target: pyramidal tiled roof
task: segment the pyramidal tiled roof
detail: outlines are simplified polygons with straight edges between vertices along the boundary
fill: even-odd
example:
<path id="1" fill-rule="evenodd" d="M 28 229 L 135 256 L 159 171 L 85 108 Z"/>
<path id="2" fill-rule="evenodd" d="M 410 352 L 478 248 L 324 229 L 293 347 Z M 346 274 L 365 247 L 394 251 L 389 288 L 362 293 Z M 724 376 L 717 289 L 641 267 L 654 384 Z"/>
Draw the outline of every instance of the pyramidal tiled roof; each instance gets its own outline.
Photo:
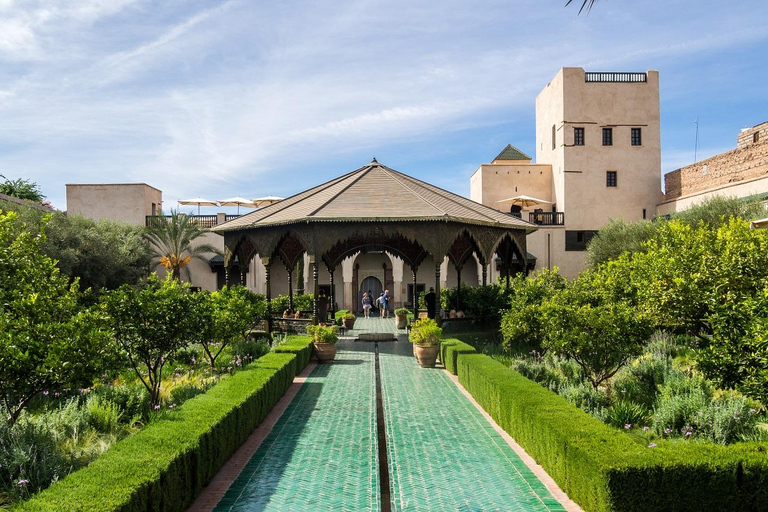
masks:
<path id="1" fill-rule="evenodd" d="M 532 158 L 510 144 L 508 144 L 502 151 L 494 160 L 531 160 Z"/>
<path id="2" fill-rule="evenodd" d="M 215 227 L 212 231 L 220 233 L 248 228 L 304 222 L 343 221 L 405 221 L 450 220 L 474 224 L 490 225 L 515 229 L 535 230 L 533 225 L 520 219 L 406 175 L 380 164 L 374 159 L 370 164 L 278 202 Z"/>

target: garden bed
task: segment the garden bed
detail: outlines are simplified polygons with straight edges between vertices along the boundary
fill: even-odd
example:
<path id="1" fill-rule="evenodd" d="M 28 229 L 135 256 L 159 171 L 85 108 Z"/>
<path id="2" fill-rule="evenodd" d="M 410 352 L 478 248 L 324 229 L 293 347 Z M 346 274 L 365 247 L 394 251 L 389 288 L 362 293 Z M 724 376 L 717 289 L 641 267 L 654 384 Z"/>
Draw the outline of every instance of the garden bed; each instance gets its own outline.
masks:
<path id="1" fill-rule="evenodd" d="M 58 512 L 74 510 L 101 511 L 184 511 L 202 488 L 245 440 L 287 390 L 296 374 L 308 363 L 311 347 L 309 338 L 290 340 L 243 370 L 222 381 L 207 392 L 192 399 L 131 437 L 120 442 L 89 466 L 70 475 L 36 496 L 14 507 L 14 511 Z"/>

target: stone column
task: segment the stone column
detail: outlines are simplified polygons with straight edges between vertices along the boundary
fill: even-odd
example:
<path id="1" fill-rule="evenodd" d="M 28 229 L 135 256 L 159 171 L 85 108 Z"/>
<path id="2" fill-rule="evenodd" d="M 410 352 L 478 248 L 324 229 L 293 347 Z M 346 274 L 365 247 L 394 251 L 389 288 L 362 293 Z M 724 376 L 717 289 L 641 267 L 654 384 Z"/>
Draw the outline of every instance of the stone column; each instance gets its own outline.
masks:
<path id="1" fill-rule="evenodd" d="M 267 332 L 271 332 L 271 298 L 270 275 L 270 262 L 269 258 L 262 258 L 262 263 L 265 268 L 265 288 L 266 304 L 267 326 Z"/>
<path id="2" fill-rule="evenodd" d="M 314 324 L 317 325 L 319 320 L 318 318 L 319 312 L 318 302 L 319 284 L 319 270 L 318 265 L 313 258 L 311 262 L 312 269 L 313 283 L 313 312 Z"/>
<path id="3" fill-rule="evenodd" d="M 418 319 L 418 299 L 419 299 L 417 291 L 417 273 L 418 267 L 412 267 L 413 292 L 413 300 L 412 309 L 413 307 L 414 320 Z"/>
<path id="4" fill-rule="evenodd" d="M 441 263 L 435 263 L 435 292 L 436 296 L 435 313 L 436 318 L 441 316 L 441 301 L 440 297 L 441 283 Z"/>
<path id="5" fill-rule="evenodd" d="M 334 288 L 334 269 L 329 268 L 330 280 L 329 309 L 330 307 L 331 318 L 335 318 L 335 310 L 334 303 L 335 299 Z M 327 319 L 323 319 L 324 321 Z"/>
<path id="6" fill-rule="evenodd" d="M 487 265 L 483 264 L 482 267 L 482 285 L 485 286 L 487 285 Z"/>

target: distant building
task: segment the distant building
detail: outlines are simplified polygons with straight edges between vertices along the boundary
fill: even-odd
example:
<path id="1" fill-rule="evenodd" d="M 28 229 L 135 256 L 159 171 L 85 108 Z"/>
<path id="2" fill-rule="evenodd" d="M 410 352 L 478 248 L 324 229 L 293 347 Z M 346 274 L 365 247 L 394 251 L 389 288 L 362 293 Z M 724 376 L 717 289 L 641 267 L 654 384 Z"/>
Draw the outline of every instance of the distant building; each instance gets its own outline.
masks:
<path id="1" fill-rule="evenodd" d="M 653 217 L 662 196 L 660 188 L 660 161 L 659 77 L 657 70 L 638 73 L 591 73 L 579 68 L 562 68 L 536 98 L 536 164 L 531 164 L 531 158 L 510 145 L 489 164 L 483 164 L 472 175 L 470 181 L 471 199 L 503 211 L 510 211 L 510 204 L 498 202 L 522 194 L 547 202 L 523 207 L 520 213 L 524 219 L 536 224 L 539 229 L 528 236 L 528 250 L 536 259 L 536 268 L 559 267 L 562 274 L 572 278 L 585 268 L 586 246 L 593 235 L 612 218 L 619 217 L 632 221 Z"/>
<path id="2" fill-rule="evenodd" d="M 706 159 L 668 173 L 664 176 L 665 188 L 665 196 L 658 208 L 658 214 L 662 215 L 684 210 L 697 203 L 716 196 L 727 196 L 743 198 L 768 199 L 768 121 L 744 130 L 738 134 L 736 149 Z"/>

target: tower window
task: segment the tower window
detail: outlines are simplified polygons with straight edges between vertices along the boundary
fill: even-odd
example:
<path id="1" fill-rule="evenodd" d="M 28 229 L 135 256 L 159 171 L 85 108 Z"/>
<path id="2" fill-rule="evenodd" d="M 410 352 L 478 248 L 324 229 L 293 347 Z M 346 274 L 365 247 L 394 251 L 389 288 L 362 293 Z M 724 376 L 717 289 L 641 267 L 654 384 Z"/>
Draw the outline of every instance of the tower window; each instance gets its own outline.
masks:
<path id="1" fill-rule="evenodd" d="M 606 174 L 606 186 L 609 187 L 617 187 L 617 171 L 607 171 Z"/>
<path id="2" fill-rule="evenodd" d="M 612 146 L 613 135 L 613 131 L 612 128 L 603 128 L 602 131 L 602 145 L 605 146 Z"/>
<path id="3" fill-rule="evenodd" d="M 554 124 L 552 127 L 552 149 L 555 150 L 556 148 L 556 127 Z"/>
<path id="4" fill-rule="evenodd" d="M 583 146 L 584 144 L 584 128 L 582 127 L 578 127 L 574 128 L 574 145 L 577 146 Z"/>
<path id="5" fill-rule="evenodd" d="M 759 132 L 754 132 L 753 135 L 753 143 L 757 143 L 759 140 Z"/>
<path id="6" fill-rule="evenodd" d="M 634 146 L 641 146 L 642 144 L 642 137 L 641 128 L 631 128 L 631 145 Z"/>

